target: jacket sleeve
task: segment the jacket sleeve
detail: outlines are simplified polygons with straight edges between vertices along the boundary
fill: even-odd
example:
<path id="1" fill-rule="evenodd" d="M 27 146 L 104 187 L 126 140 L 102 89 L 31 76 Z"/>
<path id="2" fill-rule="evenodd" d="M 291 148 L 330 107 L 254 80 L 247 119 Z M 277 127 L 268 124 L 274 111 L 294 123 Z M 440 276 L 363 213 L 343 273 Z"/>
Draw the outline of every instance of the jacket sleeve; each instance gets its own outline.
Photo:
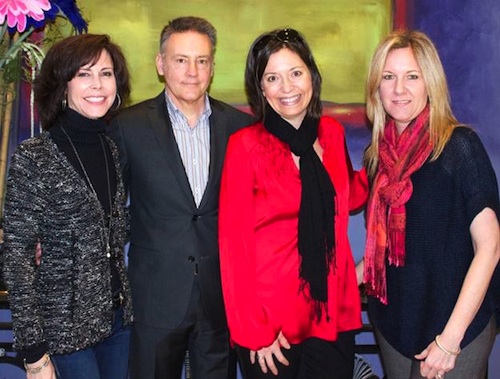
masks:
<path id="1" fill-rule="evenodd" d="M 42 223 L 46 200 L 43 194 L 43 185 L 39 175 L 40 171 L 36 160 L 28 150 L 21 147 L 12 157 L 7 184 L 4 212 L 4 229 L 5 233 L 4 256 L 4 274 L 9 294 L 9 299 L 13 322 L 14 338 L 14 349 L 19 350 L 35 350 L 45 344 L 41 311 L 37 294 L 37 268 L 35 264 L 35 246 L 40 237 L 39 228 Z M 43 259 L 43 240 L 42 245 L 42 261 Z"/>
<path id="2" fill-rule="evenodd" d="M 219 217 L 219 231 L 221 274 L 223 292 L 230 333 L 232 342 L 252 350 L 257 350 L 265 346 L 269 346 L 275 339 L 279 331 L 273 330 L 260 300 L 256 281 L 255 224 L 254 199 L 253 195 L 254 185 L 254 174 L 252 166 L 252 159 L 241 137 L 242 133 L 237 133 L 230 138 L 227 150 L 221 185 Z"/>

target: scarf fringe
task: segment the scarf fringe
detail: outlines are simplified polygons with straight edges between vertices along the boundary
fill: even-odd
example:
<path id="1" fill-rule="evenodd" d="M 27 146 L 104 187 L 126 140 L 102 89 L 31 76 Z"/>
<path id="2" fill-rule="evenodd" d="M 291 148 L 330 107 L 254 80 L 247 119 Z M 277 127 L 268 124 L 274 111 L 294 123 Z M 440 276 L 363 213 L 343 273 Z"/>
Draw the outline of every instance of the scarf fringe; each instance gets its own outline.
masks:
<path id="1" fill-rule="evenodd" d="M 365 263 L 364 280 L 366 293 L 379 299 L 383 304 L 387 304 L 386 277 L 385 259 L 386 247 L 384 246 L 375 246 L 376 254 L 365 257 Z"/>
<path id="2" fill-rule="evenodd" d="M 388 255 L 389 263 L 397 267 L 404 266 L 405 262 L 405 231 L 398 230 L 394 230 L 389 232 L 389 253 Z"/>
<path id="3" fill-rule="evenodd" d="M 311 303 L 311 312 L 310 319 L 320 323 L 324 313 L 326 322 L 331 322 L 331 317 L 329 316 L 328 307 L 328 303 L 327 299 L 323 300 L 312 298 L 310 294 L 311 294 L 310 289 L 310 284 L 302 278 L 299 289 L 301 293 L 305 296 L 308 302 Z"/>
<path id="4" fill-rule="evenodd" d="M 312 310 L 313 314 L 312 315 L 312 319 L 316 320 L 319 324 L 324 314 L 325 316 L 326 321 L 330 323 L 331 319 L 328 313 L 328 303 L 326 302 L 322 302 L 317 300 L 313 300 Z"/>
<path id="5" fill-rule="evenodd" d="M 389 263 L 397 267 L 405 265 L 405 237 L 406 215 L 405 206 L 402 205 L 396 209 L 392 208 L 389 209 L 388 236 L 388 255 Z"/>

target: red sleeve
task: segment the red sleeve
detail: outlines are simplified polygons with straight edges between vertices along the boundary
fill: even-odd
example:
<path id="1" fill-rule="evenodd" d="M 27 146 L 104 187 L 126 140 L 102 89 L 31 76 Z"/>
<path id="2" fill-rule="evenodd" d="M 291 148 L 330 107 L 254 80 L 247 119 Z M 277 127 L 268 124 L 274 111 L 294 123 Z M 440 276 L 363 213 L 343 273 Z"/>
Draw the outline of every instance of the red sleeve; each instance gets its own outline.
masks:
<path id="1" fill-rule="evenodd" d="M 356 212 L 360 210 L 365 206 L 368 199 L 369 193 L 369 183 L 367 174 L 365 168 L 363 168 L 359 171 L 352 171 L 350 174 L 350 187 L 349 208 L 350 212 Z"/>
<path id="2" fill-rule="evenodd" d="M 355 171 L 352 166 L 348 151 L 347 146 L 344 139 L 345 149 L 345 158 L 349 173 L 349 183 L 350 187 L 349 202 L 349 212 L 356 212 L 360 210 L 365 206 L 368 199 L 369 193 L 369 182 L 368 177 L 366 171 L 364 167 L 359 171 Z"/>
<path id="3" fill-rule="evenodd" d="M 277 334 L 269 324 L 267 316 L 260 302 L 255 273 L 255 235 L 254 230 L 255 224 L 253 191 L 254 187 L 254 172 L 251 164 L 252 160 L 242 138 L 242 133 L 237 133 L 231 137 L 228 145 L 222 177 L 219 212 L 219 237 L 222 286 L 227 317 L 232 341 L 241 346 L 255 350 L 268 346 L 275 340 Z"/>

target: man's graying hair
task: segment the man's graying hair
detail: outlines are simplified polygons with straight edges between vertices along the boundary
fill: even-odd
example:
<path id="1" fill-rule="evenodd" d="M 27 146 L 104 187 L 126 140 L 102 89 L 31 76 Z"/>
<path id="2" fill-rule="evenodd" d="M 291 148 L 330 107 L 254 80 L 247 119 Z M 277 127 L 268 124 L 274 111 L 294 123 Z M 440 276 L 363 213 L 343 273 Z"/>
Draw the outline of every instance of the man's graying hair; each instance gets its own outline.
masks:
<path id="1" fill-rule="evenodd" d="M 216 30 L 212 24 L 203 18 L 191 16 L 184 17 L 181 17 L 171 20 L 162 30 L 160 38 L 160 51 L 162 53 L 166 42 L 172 34 L 193 31 L 205 35 L 210 39 L 212 47 L 212 55 L 214 55 L 216 46 Z"/>

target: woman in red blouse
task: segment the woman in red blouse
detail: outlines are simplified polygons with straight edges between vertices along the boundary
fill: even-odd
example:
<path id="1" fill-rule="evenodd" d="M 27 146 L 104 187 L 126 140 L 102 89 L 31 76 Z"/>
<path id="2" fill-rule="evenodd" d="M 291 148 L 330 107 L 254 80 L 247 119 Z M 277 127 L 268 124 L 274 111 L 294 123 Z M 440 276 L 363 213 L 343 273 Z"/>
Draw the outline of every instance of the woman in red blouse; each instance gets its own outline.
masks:
<path id="1" fill-rule="evenodd" d="M 346 147 L 343 127 L 331 117 L 323 117 L 320 97 L 321 77 L 307 43 L 296 30 L 284 29 L 263 34 L 252 44 L 247 59 L 245 83 L 249 103 L 258 122 L 234 134 L 229 140 L 221 187 L 220 210 L 220 246 L 222 283 L 231 339 L 237 350 L 244 379 L 273 377 L 278 374 L 280 378 L 352 378 L 354 355 L 354 331 L 361 326 L 360 301 L 354 265 L 347 234 L 349 212 L 364 205 L 367 198 L 366 174 L 353 171 Z"/>

